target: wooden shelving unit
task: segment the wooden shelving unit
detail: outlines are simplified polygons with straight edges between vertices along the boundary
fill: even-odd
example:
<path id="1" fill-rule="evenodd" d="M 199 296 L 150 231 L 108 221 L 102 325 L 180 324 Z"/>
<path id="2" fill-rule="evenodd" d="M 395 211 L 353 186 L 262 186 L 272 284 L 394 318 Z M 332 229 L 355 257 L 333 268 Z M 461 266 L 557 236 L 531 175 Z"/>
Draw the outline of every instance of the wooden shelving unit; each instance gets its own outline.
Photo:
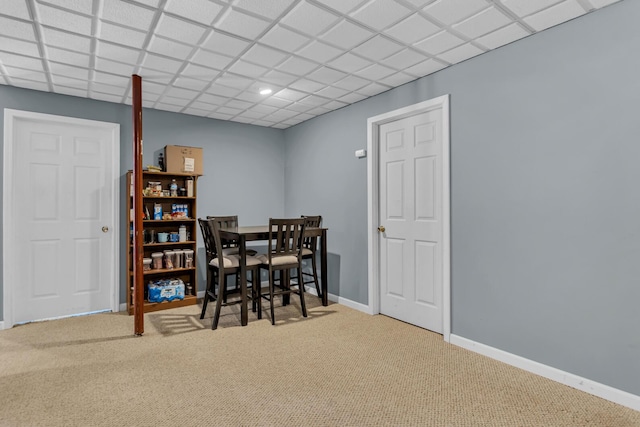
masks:
<path id="1" fill-rule="evenodd" d="M 168 196 L 143 196 L 143 206 L 153 219 L 154 205 L 161 204 L 163 213 L 172 212 L 172 204 L 186 204 L 188 209 L 188 217 L 184 218 L 159 220 L 143 219 L 143 229 L 147 231 L 164 232 L 177 232 L 181 225 L 185 225 L 189 238 L 182 242 L 145 243 L 143 247 L 144 257 L 150 259 L 152 253 L 166 250 L 187 249 L 193 250 L 193 268 L 175 268 L 171 269 L 161 268 L 144 271 L 145 289 L 145 295 L 144 312 L 149 312 L 197 304 L 196 239 L 198 227 L 196 219 L 197 205 L 197 175 L 143 171 L 143 187 L 147 186 L 149 182 L 159 182 L 163 189 L 168 190 L 171 182 L 175 179 L 179 187 L 187 187 L 186 180 L 193 179 L 193 197 L 181 196 L 174 197 Z M 183 300 L 177 300 L 161 302 L 148 302 L 147 284 L 151 281 L 163 278 L 179 278 L 186 284 L 191 284 L 191 294 L 185 287 L 185 296 Z M 132 198 L 132 171 L 128 171 L 127 176 L 127 210 L 129 217 L 129 226 L 126 231 L 128 242 L 127 271 L 127 306 L 129 314 L 133 314 L 133 297 L 132 293 L 133 281 L 133 251 L 131 229 L 133 223 L 132 212 L 133 205 Z"/>

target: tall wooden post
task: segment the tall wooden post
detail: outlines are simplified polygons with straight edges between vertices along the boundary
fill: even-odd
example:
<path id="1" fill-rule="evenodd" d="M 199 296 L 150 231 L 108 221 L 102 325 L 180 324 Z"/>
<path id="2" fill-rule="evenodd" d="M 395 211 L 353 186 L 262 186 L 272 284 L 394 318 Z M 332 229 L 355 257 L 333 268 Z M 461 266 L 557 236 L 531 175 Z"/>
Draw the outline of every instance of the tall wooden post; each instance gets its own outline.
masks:
<path id="1" fill-rule="evenodd" d="M 133 130 L 133 203 L 134 210 L 133 227 L 133 247 L 134 319 L 134 334 L 140 336 L 144 333 L 144 288 L 143 265 L 143 231 L 142 215 L 143 211 L 142 178 L 142 156 L 143 150 L 142 127 L 142 81 L 140 76 L 134 74 L 132 77 L 132 108 Z"/>

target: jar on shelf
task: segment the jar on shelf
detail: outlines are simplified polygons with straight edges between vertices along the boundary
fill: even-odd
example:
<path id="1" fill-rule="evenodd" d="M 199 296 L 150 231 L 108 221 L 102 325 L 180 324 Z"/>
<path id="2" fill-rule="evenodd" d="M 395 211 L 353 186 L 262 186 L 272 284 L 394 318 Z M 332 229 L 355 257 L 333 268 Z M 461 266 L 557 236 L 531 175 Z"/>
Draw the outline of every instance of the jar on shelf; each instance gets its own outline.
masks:
<path id="1" fill-rule="evenodd" d="M 170 196 L 173 197 L 177 197 L 178 195 L 178 187 L 177 183 L 175 179 L 172 179 L 172 181 L 170 185 Z"/>

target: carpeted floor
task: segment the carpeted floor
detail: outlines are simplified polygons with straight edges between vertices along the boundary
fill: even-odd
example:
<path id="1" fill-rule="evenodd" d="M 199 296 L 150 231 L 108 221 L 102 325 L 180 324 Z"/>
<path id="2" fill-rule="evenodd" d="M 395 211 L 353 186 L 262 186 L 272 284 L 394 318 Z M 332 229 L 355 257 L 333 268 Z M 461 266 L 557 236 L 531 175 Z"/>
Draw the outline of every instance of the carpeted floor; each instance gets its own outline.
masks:
<path id="1" fill-rule="evenodd" d="M 266 310 L 262 321 L 250 314 L 248 327 L 239 327 L 238 305 L 224 310 L 219 329 L 211 332 L 211 310 L 202 322 L 199 318 L 199 305 L 145 315 L 145 335 L 133 337 L 133 317 L 123 314 L 103 314 L 24 325 L 0 332 L 0 426 L 368 426 L 640 426 L 640 413 L 443 342 L 440 335 L 382 316 L 371 316 L 334 303 L 322 308 L 316 297 L 308 296 L 309 318 L 301 318 L 297 304 L 276 309 L 277 326 L 271 326 Z"/>

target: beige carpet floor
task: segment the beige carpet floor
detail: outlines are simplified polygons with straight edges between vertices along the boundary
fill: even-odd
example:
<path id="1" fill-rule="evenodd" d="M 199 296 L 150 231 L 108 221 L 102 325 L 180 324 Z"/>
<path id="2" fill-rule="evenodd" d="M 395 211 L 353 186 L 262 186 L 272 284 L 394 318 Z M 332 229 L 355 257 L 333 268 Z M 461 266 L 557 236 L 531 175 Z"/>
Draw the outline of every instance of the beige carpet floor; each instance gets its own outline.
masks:
<path id="1" fill-rule="evenodd" d="M 0 332 L 0 426 L 440 426 L 640 426 L 640 413 L 443 342 L 441 336 L 384 316 L 371 316 L 334 303 L 322 308 L 315 297 L 308 296 L 309 318 L 301 318 L 296 304 L 277 309 L 278 324 L 272 327 L 267 315 L 260 321 L 251 313 L 248 327 L 239 327 L 238 306 L 225 309 L 218 331 L 210 331 L 212 311 L 201 322 L 197 306 L 145 314 L 145 332 L 143 337 L 133 337 L 133 317 L 123 314 L 101 314 L 24 325 Z"/>

